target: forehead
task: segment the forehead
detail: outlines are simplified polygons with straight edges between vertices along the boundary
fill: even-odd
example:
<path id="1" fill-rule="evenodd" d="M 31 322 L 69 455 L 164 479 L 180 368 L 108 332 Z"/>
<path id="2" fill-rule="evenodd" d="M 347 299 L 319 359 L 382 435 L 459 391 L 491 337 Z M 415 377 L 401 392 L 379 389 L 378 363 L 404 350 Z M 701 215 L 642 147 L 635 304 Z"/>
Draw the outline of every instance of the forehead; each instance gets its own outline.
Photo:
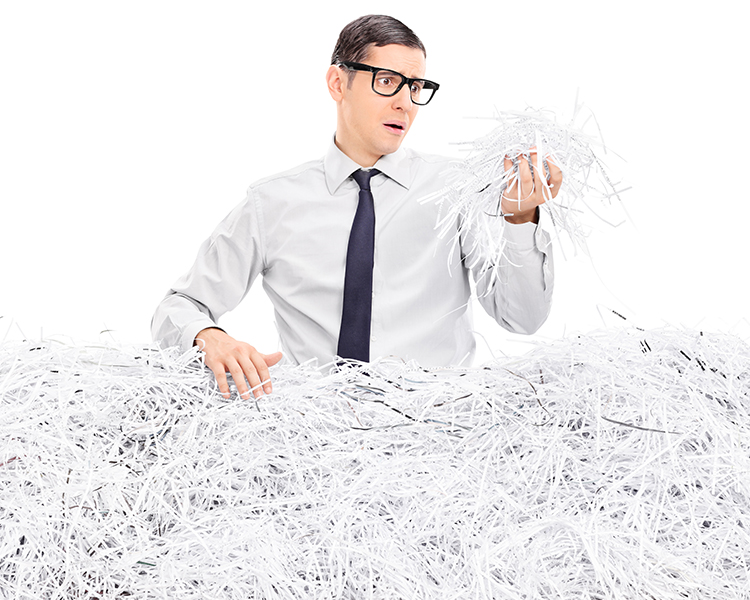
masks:
<path id="1" fill-rule="evenodd" d="M 380 67 L 396 71 L 408 77 L 417 78 L 423 78 L 426 70 L 426 61 L 424 53 L 420 49 L 394 44 L 383 46 L 371 46 L 364 62 L 372 66 Z"/>

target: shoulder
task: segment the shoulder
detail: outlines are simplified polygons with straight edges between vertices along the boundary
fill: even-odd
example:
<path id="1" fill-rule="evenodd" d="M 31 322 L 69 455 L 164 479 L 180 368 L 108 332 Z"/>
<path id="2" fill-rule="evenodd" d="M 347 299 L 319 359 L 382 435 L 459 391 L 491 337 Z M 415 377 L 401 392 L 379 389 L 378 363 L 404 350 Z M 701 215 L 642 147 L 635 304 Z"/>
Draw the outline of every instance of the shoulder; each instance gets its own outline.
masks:
<path id="1" fill-rule="evenodd" d="M 248 192 L 256 191 L 260 192 L 265 191 L 272 190 L 276 187 L 284 187 L 285 185 L 299 183 L 309 179 L 311 183 L 316 180 L 324 177 L 323 158 L 309 161 L 287 170 L 268 176 L 256 181 L 250 185 Z"/>
<path id="2" fill-rule="evenodd" d="M 409 173 L 410 189 L 428 194 L 430 190 L 442 187 L 456 159 L 440 155 L 420 152 L 406 147 L 401 155 L 405 167 L 402 172 Z"/>
<path id="3" fill-rule="evenodd" d="M 414 166 L 421 166 L 419 165 L 444 167 L 449 165 L 457 159 L 435 154 L 425 153 L 409 148 L 405 148 L 404 151 L 406 160 L 407 160 Z"/>
<path id="4" fill-rule="evenodd" d="M 232 229 L 245 227 L 247 223 L 262 220 L 263 214 L 271 208 L 291 199 L 299 197 L 305 189 L 315 188 L 323 178 L 322 159 L 316 159 L 299 165 L 290 169 L 265 177 L 254 182 L 247 188 L 245 197 L 226 217 L 223 224 L 225 229 Z"/>
<path id="5" fill-rule="evenodd" d="M 451 168 L 455 163 L 456 159 L 440 155 L 422 152 L 408 148 L 404 152 L 404 159 L 408 164 L 408 169 L 412 176 L 412 182 L 428 180 L 434 185 L 441 185 L 446 175 L 450 172 Z"/>

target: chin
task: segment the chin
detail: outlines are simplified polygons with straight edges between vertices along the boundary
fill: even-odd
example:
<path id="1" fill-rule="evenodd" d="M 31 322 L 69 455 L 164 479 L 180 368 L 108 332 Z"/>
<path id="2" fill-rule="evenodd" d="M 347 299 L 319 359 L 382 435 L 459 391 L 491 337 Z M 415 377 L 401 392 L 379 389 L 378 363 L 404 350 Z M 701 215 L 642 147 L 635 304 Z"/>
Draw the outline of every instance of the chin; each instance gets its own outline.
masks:
<path id="1" fill-rule="evenodd" d="M 396 140 L 382 146 L 381 151 L 382 155 L 390 154 L 396 152 L 400 147 L 403 141 L 403 137 L 402 139 Z"/>

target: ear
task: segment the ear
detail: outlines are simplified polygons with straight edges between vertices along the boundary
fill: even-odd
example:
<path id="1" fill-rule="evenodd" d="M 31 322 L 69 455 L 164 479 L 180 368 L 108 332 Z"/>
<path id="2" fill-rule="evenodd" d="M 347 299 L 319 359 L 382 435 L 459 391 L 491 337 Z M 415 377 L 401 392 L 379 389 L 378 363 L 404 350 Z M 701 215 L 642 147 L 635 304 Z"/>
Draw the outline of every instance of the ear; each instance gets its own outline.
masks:
<path id="1" fill-rule="evenodd" d="M 343 96 L 347 83 L 346 78 L 347 76 L 341 68 L 335 65 L 331 65 L 326 74 L 326 80 L 328 89 L 331 96 L 336 102 L 340 102 Z"/>

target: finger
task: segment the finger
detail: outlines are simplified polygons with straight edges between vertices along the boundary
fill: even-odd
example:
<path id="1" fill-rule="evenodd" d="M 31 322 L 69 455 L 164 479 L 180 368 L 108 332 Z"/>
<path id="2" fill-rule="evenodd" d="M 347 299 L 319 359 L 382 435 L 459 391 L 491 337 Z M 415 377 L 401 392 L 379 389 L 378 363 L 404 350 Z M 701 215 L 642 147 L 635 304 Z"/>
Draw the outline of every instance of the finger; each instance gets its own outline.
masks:
<path id="1" fill-rule="evenodd" d="M 257 390 L 252 389 L 258 382 L 258 376 L 254 366 L 251 361 L 244 357 L 238 357 L 235 367 L 230 371 L 235 382 L 239 396 L 243 399 L 248 399 L 252 395 L 257 398 L 262 394 Z"/>
<path id="2" fill-rule="evenodd" d="M 256 397 L 258 397 L 264 393 L 270 393 L 272 391 L 268 367 L 262 354 L 256 351 L 251 353 L 247 362 L 252 364 L 253 373 L 252 378 L 248 377 Z M 263 389 L 261 390 L 261 385 Z"/>
<path id="3" fill-rule="evenodd" d="M 502 196 L 502 199 L 512 200 L 517 198 L 517 177 L 516 173 L 517 169 L 517 159 L 505 156 L 504 161 L 504 169 L 507 174 L 507 181 L 506 188 L 501 192 Z"/>
<path id="4" fill-rule="evenodd" d="M 544 159 L 539 154 L 533 153 L 529 159 L 533 161 L 534 170 L 533 170 L 535 190 L 535 196 L 534 201 L 537 206 L 546 202 L 550 197 L 550 193 L 546 177 Z"/>
<path id="5" fill-rule="evenodd" d="M 531 149 L 528 154 L 524 155 L 524 157 L 529 167 L 530 173 L 533 180 L 536 174 L 535 164 L 537 160 L 537 154 Z"/>
<path id="6" fill-rule="evenodd" d="M 271 367 L 279 362 L 284 355 L 280 352 L 277 352 L 269 354 L 260 354 L 267 367 Z M 261 373 L 261 381 L 264 386 L 264 391 L 268 394 L 272 393 L 273 389 L 272 382 L 270 376 L 270 372 L 266 369 L 267 375 L 263 376 Z"/>
<path id="7" fill-rule="evenodd" d="M 282 352 L 275 352 L 270 354 L 262 354 L 262 355 L 268 367 L 273 366 L 281 360 L 283 356 Z"/>
<path id="8" fill-rule="evenodd" d="M 524 155 L 518 162 L 518 180 L 519 184 L 518 195 L 518 199 L 519 209 L 522 202 L 530 198 L 533 193 L 535 188 L 531 165 L 531 161 L 529 155 Z"/>
<path id="9" fill-rule="evenodd" d="M 529 148 L 528 155 L 529 161 L 532 167 L 532 173 L 534 173 L 538 170 L 542 179 L 549 179 L 550 174 L 547 156 L 538 154 L 537 147 L 538 146 L 534 145 Z M 542 173 L 544 174 L 542 178 Z"/>
<path id="10" fill-rule="evenodd" d="M 230 391 L 227 378 L 225 369 L 223 364 L 215 368 L 209 365 L 214 375 L 220 392 L 225 399 L 230 399 Z"/>
<path id="11" fill-rule="evenodd" d="M 555 163 L 552 159 L 548 157 L 547 161 L 550 173 L 548 180 L 552 198 L 555 198 L 559 192 L 562 184 L 563 176 L 562 171 Z"/>

